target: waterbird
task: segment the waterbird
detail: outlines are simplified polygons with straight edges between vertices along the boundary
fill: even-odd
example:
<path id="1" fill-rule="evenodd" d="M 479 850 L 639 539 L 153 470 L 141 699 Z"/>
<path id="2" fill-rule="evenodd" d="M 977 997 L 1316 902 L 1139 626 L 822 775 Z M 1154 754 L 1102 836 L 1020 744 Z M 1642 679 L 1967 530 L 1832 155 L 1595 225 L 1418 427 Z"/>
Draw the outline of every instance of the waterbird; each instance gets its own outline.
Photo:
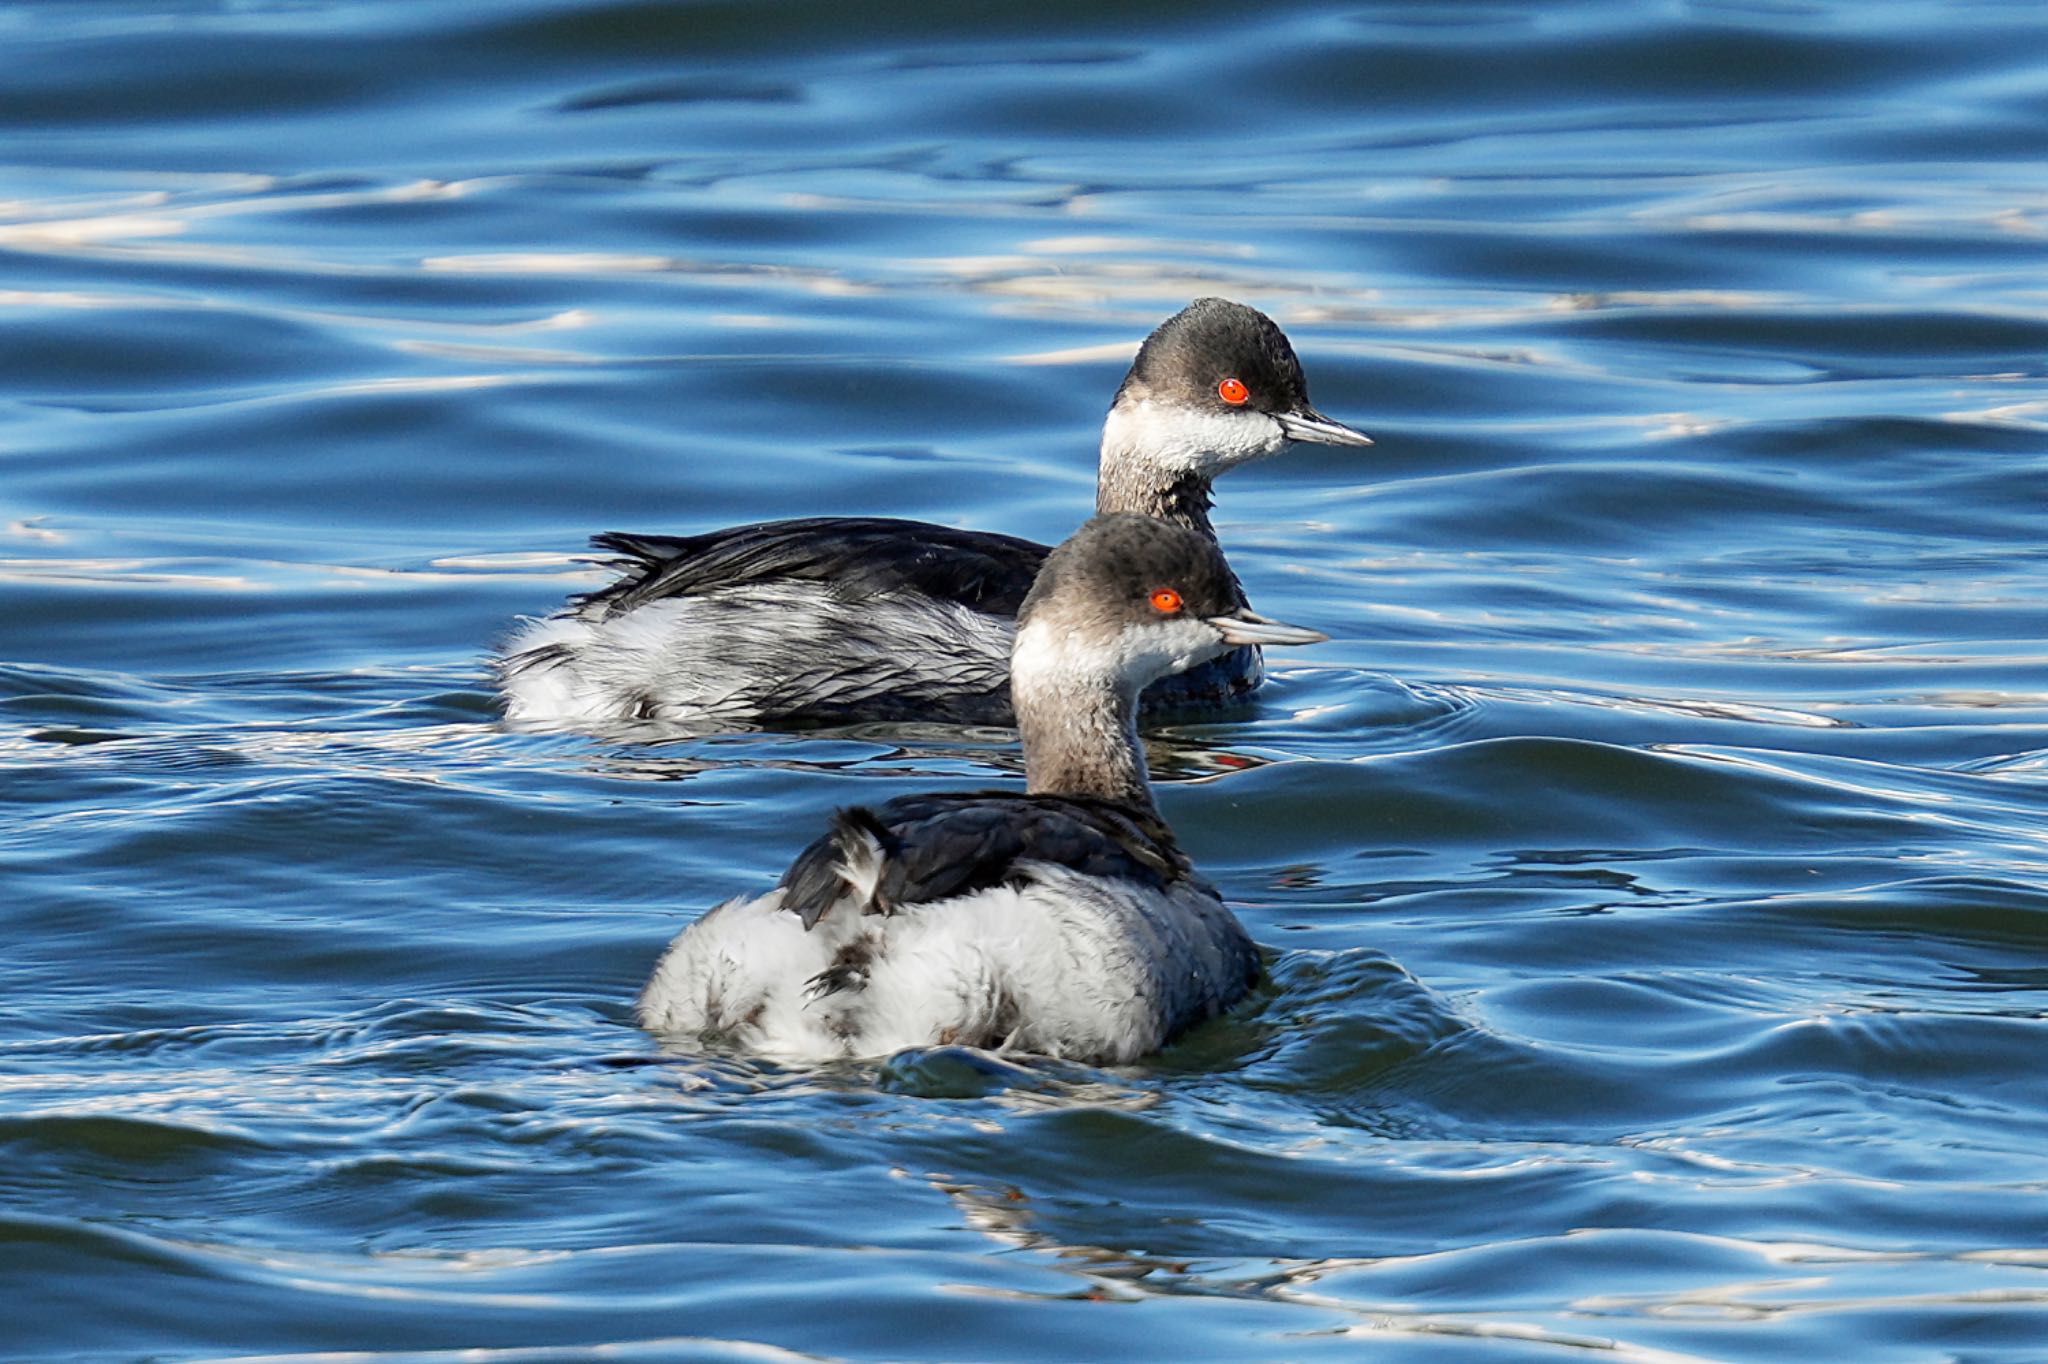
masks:
<path id="1" fill-rule="evenodd" d="M 769 892 L 725 900 L 685 928 L 666 949 L 638 1000 L 638 1019 L 650 1032 L 802 1061 L 882 1055 L 919 1046 L 960 1045 L 1120 1064 L 1145 1054 L 1239 1000 L 1258 976 L 1258 954 L 1241 924 L 1182 852 L 1154 803 L 1137 732 L 1139 694 L 1147 685 L 1239 646 L 1312 644 L 1327 636 L 1249 612 L 1219 547 L 1192 531 L 1154 518 L 1121 513 L 1094 518 L 1048 555 L 1020 609 L 1009 676 L 1026 769 L 1026 789 L 907 795 L 877 806 L 842 808 Z"/>
<path id="2" fill-rule="evenodd" d="M 651 721 L 709 730 L 911 721 L 1004 725 L 1013 723 L 1007 670 L 1017 610 L 1049 550 L 1041 544 L 1001 534 L 891 518 L 820 517 L 749 524 L 686 537 L 611 533 L 593 539 L 619 573 L 614 581 L 515 631 L 494 662 L 507 720 L 537 727 Z M 1296 352 L 1279 326 L 1258 310 L 1213 296 L 1196 300 L 1145 338 L 1108 411 L 1101 443 L 1096 512 L 1143 514 L 1185 527 L 1214 542 L 1211 489 L 1216 476 L 1300 442 L 1366 447 L 1370 438 L 1314 409 Z M 1261 652 L 1249 644 L 1164 683 L 1146 698 L 1154 709 L 1225 705 L 1248 696 L 1264 680 Z"/>

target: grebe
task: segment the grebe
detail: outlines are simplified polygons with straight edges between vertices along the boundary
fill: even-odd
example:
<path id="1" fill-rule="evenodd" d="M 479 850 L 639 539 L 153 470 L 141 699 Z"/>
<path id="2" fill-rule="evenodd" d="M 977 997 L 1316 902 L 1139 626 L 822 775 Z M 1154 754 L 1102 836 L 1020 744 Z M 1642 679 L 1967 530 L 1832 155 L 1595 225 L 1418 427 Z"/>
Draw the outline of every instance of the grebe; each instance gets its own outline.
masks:
<path id="1" fill-rule="evenodd" d="M 1215 890 L 1193 870 L 1153 803 L 1135 723 L 1141 689 L 1236 646 L 1316 643 L 1323 634 L 1257 617 L 1242 607 L 1236 582 L 1215 543 L 1164 521 L 1127 514 L 1094 518 L 1049 555 L 1020 610 L 1010 677 L 1027 772 L 1027 790 L 915 795 L 841 811 L 768 893 L 724 901 L 682 931 L 663 954 L 639 1000 L 638 1018 L 649 1031 L 800 1060 L 881 1055 L 908 1047 L 955 1044 L 1117 1063 L 1154 1051 L 1182 1030 L 1236 1003 L 1258 975 L 1256 948 Z"/>
<path id="2" fill-rule="evenodd" d="M 828 517 L 758 523 L 692 536 L 601 534 L 593 544 L 616 555 L 619 579 L 516 631 L 495 662 L 507 720 L 536 725 L 657 721 L 715 730 L 919 720 L 1004 725 L 1013 723 L 1007 672 L 1015 614 L 1048 550 L 1015 537 L 896 519 Z M 1209 512 L 1215 476 L 1298 442 L 1364 447 L 1370 438 L 1319 413 L 1309 402 L 1302 369 L 1283 331 L 1261 312 L 1220 298 L 1202 298 L 1159 326 L 1143 343 L 1105 418 L 1098 478 L 1097 513 L 1136 513 L 1172 522 L 1214 541 Z M 1263 679 L 1260 651 L 1249 645 L 1169 681 L 1146 697 L 1152 708 L 1224 704 L 1247 696 Z"/>

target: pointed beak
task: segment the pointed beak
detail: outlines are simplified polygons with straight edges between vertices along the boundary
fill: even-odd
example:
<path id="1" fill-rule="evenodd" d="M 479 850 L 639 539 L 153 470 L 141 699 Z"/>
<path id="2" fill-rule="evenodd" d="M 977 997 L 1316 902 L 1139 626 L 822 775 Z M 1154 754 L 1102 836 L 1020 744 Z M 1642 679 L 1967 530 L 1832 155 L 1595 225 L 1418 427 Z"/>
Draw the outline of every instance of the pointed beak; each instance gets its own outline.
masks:
<path id="1" fill-rule="evenodd" d="M 1342 423 L 1329 418 L 1312 408 L 1305 405 L 1298 410 L 1274 414 L 1287 438 L 1292 441 L 1330 445 L 1359 447 L 1372 445 L 1373 441 L 1366 435 Z"/>
<path id="2" fill-rule="evenodd" d="M 1277 621 L 1261 616 L 1247 609 L 1241 609 L 1229 615 L 1206 617 L 1206 622 L 1220 632 L 1225 643 L 1234 646 L 1257 645 L 1308 645 L 1328 640 L 1328 636 L 1322 632 Z"/>

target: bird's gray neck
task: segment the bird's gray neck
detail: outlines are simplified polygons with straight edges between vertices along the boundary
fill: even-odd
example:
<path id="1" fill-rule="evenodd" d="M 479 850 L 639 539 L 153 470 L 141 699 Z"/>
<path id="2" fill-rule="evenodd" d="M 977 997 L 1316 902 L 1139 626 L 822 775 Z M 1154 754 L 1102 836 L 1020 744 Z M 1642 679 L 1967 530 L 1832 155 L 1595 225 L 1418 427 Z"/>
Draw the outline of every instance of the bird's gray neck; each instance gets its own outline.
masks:
<path id="1" fill-rule="evenodd" d="M 1216 536 L 1208 513 L 1213 505 L 1210 480 L 1194 473 L 1163 475 L 1156 467 L 1133 461 L 1114 461 L 1105 454 L 1098 478 L 1097 514 L 1134 513 L 1172 522 L 1214 540 Z"/>
<path id="2" fill-rule="evenodd" d="M 1123 802 L 1149 812 L 1154 808 L 1138 731 L 1136 688 L 1118 685 L 1114 678 L 1087 675 L 1062 665 L 1059 642 L 1051 639 L 1053 628 L 1041 623 L 1021 630 L 1012 668 L 1013 703 L 1023 748 L 1029 793 L 1095 797 Z"/>
<path id="3" fill-rule="evenodd" d="M 1209 516 L 1213 471 L 1201 448 L 1200 432 L 1161 414 L 1155 406 L 1120 395 L 1105 422 L 1100 453 L 1097 502 L 1097 514 L 1134 513 L 1172 522 L 1214 540 L 1214 532 Z"/>
<path id="4" fill-rule="evenodd" d="M 1148 811 L 1154 808 L 1136 724 L 1136 697 L 1116 697 L 1106 706 L 1101 697 L 1047 688 L 1027 699 L 1021 691 L 1016 698 L 1017 722 L 1023 744 L 1029 793 L 1095 797 L 1119 801 Z"/>

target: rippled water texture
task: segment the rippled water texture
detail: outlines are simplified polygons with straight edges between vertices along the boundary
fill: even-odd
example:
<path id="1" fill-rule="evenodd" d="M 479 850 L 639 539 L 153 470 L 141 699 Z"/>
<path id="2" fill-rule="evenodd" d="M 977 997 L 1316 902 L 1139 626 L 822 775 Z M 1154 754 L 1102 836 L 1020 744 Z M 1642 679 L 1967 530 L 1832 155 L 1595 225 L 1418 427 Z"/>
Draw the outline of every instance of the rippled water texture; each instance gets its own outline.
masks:
<path id="1" fill-rule="evenodd" d="M 0 898 L 0 1356 L 78 1360 L 275 1358 L 752 1360 L 2029 1361 L 2048 1359 L 2048 265 L 2048 33 L 2038 1 L 1025 5 L 23 1 L 0 13 Z M 601 579 L 575 557 L 595 530 L 694 530 L 782 513 L 895 512 L 1056 540 L 1086 513 L 1100 416 L 1138 336 L 1207 292 L 1270 310 L 1304 353 L 1317 405 L 1379 437 L 1372 451 L 1306 449 L 1223 484 L 1218 520 L 1255 603 L 1336 637 L 1278 665 L 1255 711 L 1158 737 L 1164 809 L 1271 957 L 1258 999 L 1144 1066 L 1108 1071 L 947 1050 L 808 1071 L 664 1049 L 633 1027 L 629 1001 L 663 943 L 702 906 L 769 881 L 834 805 L 1015 777 L 1008 735 L 931 728 L 651 741 L 499 731 L 482 661 L 509 624 Z"/>

